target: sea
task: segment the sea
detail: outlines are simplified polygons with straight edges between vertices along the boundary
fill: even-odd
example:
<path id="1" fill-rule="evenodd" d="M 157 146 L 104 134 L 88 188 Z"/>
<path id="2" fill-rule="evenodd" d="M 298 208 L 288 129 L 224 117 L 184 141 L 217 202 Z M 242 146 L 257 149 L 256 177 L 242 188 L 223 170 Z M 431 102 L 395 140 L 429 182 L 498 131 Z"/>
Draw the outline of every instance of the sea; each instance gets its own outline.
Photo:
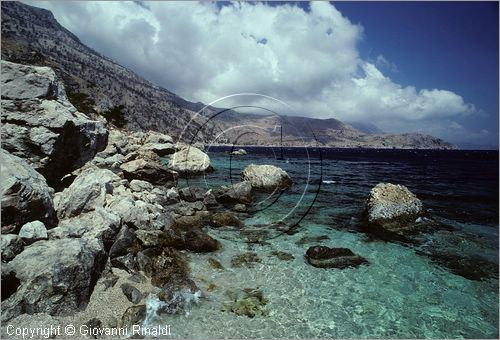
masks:
<path id="1" fill-rule="evenodd" d="M 211 147 L 206 150 L 216 171 L 197 178 L 180 179 L 178 187 L 195 186 L 211 189 L 240 182 L 240 171 L 250 164 L 273 164 L 287 171 L 295 184 L 285 192 L 257 193 L 248 213 L 239 214 L 245 226 L 239 228 L 210 229 L 208 233 L 222 243 L 221 251 L 205 254 L 188 253 L 193 278 L 201 293 L 181 314 L 149 316 L 150 324 L 170 325 L 171 337 L 196 338 L 499 338 L 499 286 L 498 276 L 499 222 L 499 151 L 283 148 L 283 160 L 280 148 L 246 147 L 247 155 L 230 155 L 231 147 Z M 429 227 L 412 242 L 382 239 L 370 231 L 363 221 L 363 211 L 370 188 L 381 182 L 406 185 L 423 202 Z M 315 245 L 348 248 L 368 261 L 367 265 L 343 269 L 325 269 L 313 267 L 306 262 L 304 255 L 308 248 Z M 236 314 L 227 308 L 234 300 L 235 292 L 258 291 L 265 298 L 253 317 Z M 246 266 L 233 266 L 234 258 L 249 252 L 258 255 L 256 260 Z M 214 259 L 222 264 L 223 270 L 210 266 Z"/>

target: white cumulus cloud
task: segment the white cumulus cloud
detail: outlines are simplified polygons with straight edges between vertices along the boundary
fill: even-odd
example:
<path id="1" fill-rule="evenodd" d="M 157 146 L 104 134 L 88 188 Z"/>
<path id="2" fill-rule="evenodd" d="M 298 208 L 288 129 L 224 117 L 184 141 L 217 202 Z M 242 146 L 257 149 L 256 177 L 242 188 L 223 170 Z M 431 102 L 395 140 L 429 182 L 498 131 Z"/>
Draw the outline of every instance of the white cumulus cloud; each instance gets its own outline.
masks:
<path id="1" fill-rule="evenodd" d="M 349 121 L 369 121 L 387 128 L 394 126 L 418 126 L 417 121 L 464 116 L 478 112 L 474 106 L 465 102 L 460 95 L 445 89 L 418 89 L 396 83 L 383 73 L 384 69 L 396 67 L 380 55 L 374 63 L 361 59 L 357 45 L 363 37 L 363 28 L 353 23 L 328 2 L 310 2 L 310 12 L 292 5 L 269 6 L 263 3 L 236 3 L 221 7 L 212 2 L 147 2 L 145 7 L 132 2 L 65 2 L 55 1 L 31 3 L 51 10 L 61 24 L 81 38 L 83 42 L 157 83 L 187 99 L 208 103 L 233 93 L 253 92 L 275 97 L 289 104 L 301 115 L 322 118 L 336 118 Z M 254 104 L 259 104 L 260 99 L 256 98 Z"/>

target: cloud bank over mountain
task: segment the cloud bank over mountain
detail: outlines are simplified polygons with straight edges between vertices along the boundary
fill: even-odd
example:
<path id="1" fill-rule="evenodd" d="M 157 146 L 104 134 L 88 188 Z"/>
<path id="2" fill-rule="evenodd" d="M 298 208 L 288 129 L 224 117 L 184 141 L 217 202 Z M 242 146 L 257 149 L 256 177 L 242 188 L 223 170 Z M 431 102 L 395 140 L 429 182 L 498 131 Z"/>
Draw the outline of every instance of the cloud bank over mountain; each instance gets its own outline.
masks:
<path id="1" fill-rule="evenodd" d="M 363 27 L 353 23 L 328 2 L 311 2 L 309 11 L 294 5 L 271 6 L 264 4 L 237 3 L 226 5 L 204 2 L 147 2 L 144 6 L 131 2 L 38 2 L 29 4 L 50 9 L 60 23 L 81 38 L 83 42 L 158 84 L 190 100 L 209 103 L 221 97 L 236 93 L 260 93 L 280 99 L 294 108 L 294 112 L 279 112 L 318 118 L 335 118 L 347 121 L 371 121 L 386 130 L 426 132 L 453 138 L 454 131 L 463 135 L 463 129 L 452 128 L 456 118 L 482 113 L 474 105 L 467 103 L 461 95 L 445 89 L 418 89 L 413 86 L 396 83 L 382 72 L 389 67 L 397 70 L 396 65 L 382 56 L 371 62 L 361 57 L 358 46 L 364 35 Z M 274 105 L 257 98 L 251 104 Z M 224 102 L 226 106 L 238 103 Z"/>

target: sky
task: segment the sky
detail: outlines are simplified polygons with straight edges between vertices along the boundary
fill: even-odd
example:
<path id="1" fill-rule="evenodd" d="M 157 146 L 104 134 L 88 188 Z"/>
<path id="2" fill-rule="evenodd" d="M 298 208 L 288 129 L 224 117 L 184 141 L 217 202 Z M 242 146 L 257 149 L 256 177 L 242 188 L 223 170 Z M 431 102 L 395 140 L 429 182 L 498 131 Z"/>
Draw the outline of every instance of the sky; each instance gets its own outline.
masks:
<path id="1" fill-rule="evenodd" d="M 288 104 L 289 111 L 276 103 L 262 102 L 262 97 L 246 98 L 248 104 L 269 106 L 283 114 L 293 114 L 318 118 L 335 118 L 348 122 L 370 122 L 387 132 L 413 132 L 428 133 L 464 147 L 498 147 L 499 71 L 498 2 L 301 2 L 297 3 L 275 2 L 255 3 L 203 2 L 94 2 L 36 1 L 29 4 L 51 10 L 60 23 L 79 37 L 82 42 L 146 78 L 191 101 L 209 103 L 234 93 L 257 93 L 276 98 Z M 242 103 L 227 101 L 216 105 L 225 107 Z"/>

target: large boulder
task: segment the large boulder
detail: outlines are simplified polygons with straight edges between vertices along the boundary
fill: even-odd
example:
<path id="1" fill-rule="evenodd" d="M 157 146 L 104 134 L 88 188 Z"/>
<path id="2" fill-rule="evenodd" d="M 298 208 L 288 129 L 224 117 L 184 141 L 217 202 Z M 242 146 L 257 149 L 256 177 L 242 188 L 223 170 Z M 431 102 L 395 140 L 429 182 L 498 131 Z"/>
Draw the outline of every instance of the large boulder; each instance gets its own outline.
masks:
<path id="1" fill-rule="evenodd" d="M 135 179 L 149 182 L 155 184 L 165 184 L 174 182 L 176 178 L 176 173 L 168 169 L 163 165 L 159 156 L 150 150 L 142 150 L 128 155 L 125 163 L 123 163 L 120 167 L 125 178 L 131 181 Z"/>
<path id="2" fill-rule="evenodd" d="M 362 257 L 353 253 L 349 248 L 331 248 L 324 246 L 312 246 L 306 251 L 305 257 L 308 263 L 314 267 L 325 268 L 335 268 L 342 269 L 350 267 L 355 267 L 369 262 Z"/>
<path id="3" fill-rule="evenodd" d="M 109 170 L 96 168 L 88 168 L 76 177 L 72 184 L 61 193 L 56 201 L 56 208 L 59 219 L 68 218 L 75 216 L 79 214 L 94 210 L 98 207 L 104 207 L 106 200 L 106 195 L 112 193 L 115 186 L 120 181 L 119 177 Z"/>
<path id="4" fill-rule="evenodd" d="M 50 226 L 55 223 L 55 215 L 52 198 L 50 194 L 51 190 L 48 186 L 44 177 L 32 168 L 26 161 L 1 149 L 1 169 L 0 173 L 1 185 L 1 214 L 2 232 L 10 232 L 17 231 L 26 223 L 35 220 L 39 220 Z"/>
<path id="5" fill-rule="evenodd" d="M 27 248 L 7 264 L 9 272 L 15 274 L 12 280 L 17 279 L 19 283 L 17 290 L 2 302 L 2 321 L 6 321 L 20 314 L 25 313 L 31 314 L 44 312 L 53 315 L 69 315 L 83 309 L 87 304 L 96 282 L 105 264 L 107 258 L 102 245 L 98 240 L 87 238 L 70 238 L 36 242 Z"/>
<path id="6" fill-rule="evenodd" d="M 221 203 L 242 203 L 247 204 L 251 203 L 253 199 L 251 191 L 252 191 L 252 186 L 250 182 L 244 181 L 228 186 L 223 186 L 212 191 L 217 201 Z"/>
<path id="7" fill-rule="evenodd" d="M 95 154 L 106 146 L 107 140 L 107 131 L 103 122 L 90 120 L 86 115 L 77 111 L 75 107 L 67 100 L 63 86 L 52 69 L 45 67 L 27 66 L 1 61 L 2 69 L 1 79 L 2 83 L 2 147 L 14 154 L 26 159 L 38 171 L 43 174 L 51 186 L 58 187 L 59 181 L 63 176 L 80 167 L 93 158 Z"/>
<path id="8" fill-rule="evenodd" d="M 139 148 L 142 150 L 152 151 L 154 152 L 160 156 L 164 156 L 172 154 L 176 152 L 176 150 L 174 144 L 170 142 L 147 142 L 142 146 Z M 146 140 L 151 139 L 150 137 Z"/>
<path id="9" fill-rule="evenodd" d="M 114 241 L 119 230 L 121 221 L 119 216 L 109 211 L 107 211 L 101 208 L 97 208 L 97 210 L 85 213 L 61 221 L 57 227 L 52 229 L 48 233 L 50 239 L 77 238 L 88 237 L 86 238 L 96 239 L 103 243 L 105 249 L 109 249 Z"/>
<path id="10" fill-rule="evenodd" d="M 366 204 L 365 213 L 368 224 L 372 231 L 380 233 L 399 234 L 409 233 L 413 231 L 412 227 L 417 217 L 423 213 L 423 206 L 421 201 L 406 187 L 402 185 L 397 185 L 389 183 L 380 183 L 371 189 Z"/>
<path id="11" fill-rule="evenodd" d="M 241 175 L 241 179 L 250 183 L 253 188 L 263 190 L 272 191 L 278 189 L 285 189 L 292 185 L 292 181 L 288 174 L 280 168 L 272 165 L 260 165 L 250 164 L 242 171 Z"/>
<path id="12" fill-rule="evenodd" d="M 214 170 L 210 163 L 210 159 L 208 155 L 199 149 L 192 146 L 188 146 L 170 156 L 168 167 L 170 169 L 187 176 L 203 174 Z"/>

